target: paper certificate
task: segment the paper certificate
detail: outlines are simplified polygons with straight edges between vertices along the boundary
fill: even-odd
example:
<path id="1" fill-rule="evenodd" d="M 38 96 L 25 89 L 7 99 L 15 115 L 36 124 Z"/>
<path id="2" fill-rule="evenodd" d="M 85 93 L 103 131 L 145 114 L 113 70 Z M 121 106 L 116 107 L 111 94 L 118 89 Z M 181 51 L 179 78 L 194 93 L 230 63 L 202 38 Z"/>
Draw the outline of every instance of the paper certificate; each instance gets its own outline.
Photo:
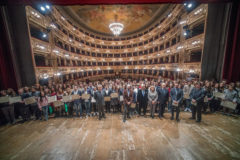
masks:
<path id="1" fill-rule="evenodd" d="M 130 107 L 134 109 L 135 107 L 136 109 L 136 103 L 131 103 Z"/>
<path id="2" fill-rule="evenodd" d="M 176 103 L 175 104 L 173 100 L 172 104 L 173 106 L 178 107 L 179 103 L 178 102 Z"/>
<path id="3" fill-rule="evenodd" d="M 204 102 L 207 103 L 208 101 L 208 97 L 206 95 L 204 98 Z"/>
<path id="4" fill-rule="evenodd" d="M 90 94 L 82 94 L 82 98 L 86 100 L 88 100 L 90 98 Z"/>
<path id="5" fill-rule="evenodd" d="M 0 97 L 0 103 L 8 103 L 9 101 L 9 97 L 7 96 L 3 96 L 5 97 Z"/>
<path id="6" fill-rule="evenodd" d="M 184 94 L 184 99 L 190 99 L 189 94 Z"/>
<path id="7" fill-rule="evenodd" d="M 237 106 L 237 103 L 234 103 L 230 101 L 222 101 L 221 104 L 221 106 L 235 110 Z"/>
<path id="8" fill-rule="evenodd" d="M 55 101 L 54 103 L 53 101 L 54 107 L 58 107 L 63 105 L 65 104 L 61 101 Z"/>
<path id="9" fill-rule="evenodd" d="M 76 100 L 81 98 L 80 97 L 77 93 L 76 95 L 72 95 L 72 100 Z"/>
<path id="10" fill-rule="evenodd" d="M 22 101 L 21 96 L 16 96 L 18 97 L 10 97 L 9 99 L 9 103 L 12 104 L 17 103 Z"/>
<path id="11" fill-rule="evenodd" d="M 72 100 L 72 96 L 70 95 L 68 96 L 63 96 L 63 102 L 70 102 Z"/>
<path id="12" fill-rule="evenodd" d="M 25 99 L 24 98 L 25 105 L 27 105 L 36 103 L 36 101 L 35 97 L 30 97 Z"/>
<path id="13" fill-rule="evenodd" d="M 111 96 L 111 98 L 118 98 L 118 93 L 112 93 Z"/>
<path id="14" fill-rule="evenodd" d="M 120 98 L 121 103 L 124 99 L 122 95 L 121 94 Z"/>
<path id="15" fill-rule="evenodd" d="M 50 96 L 52 97 L 47 97 L 48 101 L 48 103 L 52 103 L 56 101 L 57 101 L 57 97 L 55 96 Z"/>
<path id="16" fill-rule="evenodd" d="M 225 98 L 225 94 L 224 93 L 216 92 L 215 91 L 214 96 L 218 98 L 223 99 Z"/>
<path id="17" fill-rule="evenodd" d="M 192 102 L 190 103 L 194 106 L 197 106 L 197 102 L 190 101 Z"/>
<path id="18" fill-rule="evenodd" d="M 104 97 L 104 101 L 109 102 L 110 101 L 110 97 L 108 96 L 106 97 Z"/>

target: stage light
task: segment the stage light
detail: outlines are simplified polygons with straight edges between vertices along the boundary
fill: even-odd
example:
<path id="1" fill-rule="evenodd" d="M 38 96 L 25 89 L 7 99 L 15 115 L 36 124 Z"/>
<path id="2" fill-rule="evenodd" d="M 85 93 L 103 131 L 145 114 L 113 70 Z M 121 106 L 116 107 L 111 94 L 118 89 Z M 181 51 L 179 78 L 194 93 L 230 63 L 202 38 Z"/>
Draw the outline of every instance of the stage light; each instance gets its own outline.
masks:
<path id="1" fill-rule="evenodd" d="M 187 32 L 184 32 L 184 36 L 187 36 Z"/>
<path id="2" fill-rule="evenodd" d="M 175 69 L 179 72 L 180 70 L 181 72 L 180 68 Z"/>
<path id="3" fill-rule="evenodd" d="M 161 67 L 161 70 L 165 70 L 165 67 Z"/>
<path id="4" fill-rule="evenodd" d="M 60 76 L 61 74 L 62 73 L 58 72 L 54 74 L 56 76 Z"/>
<path id="5" fill-rule="evenodd" d="M 184 20 L 179 23 L 181 24 L 185 24 L 186 22 L 186 20 Z"/>
<path id="6" fill-rule="evenodd" d="M 54 53 L 58 54 L 60 52 L 57 50 L 53 50 Z"/>
<path id="7" fill-rule="evenodd" d="M 42 6 L 39 8 L 43 11 L 45 11 L 45 8 Z"/>
<path id="8" fill-rule="evenodd" d="M 46 38 L 47 36 L 44 32 L 42 36 L 44 38 Z"/>
<path id="9" fill-rule="evenodd" d="M 190 68 L 189 73 L 194 73 L 195 71 L 191 69 Z"/>
<path id="10" fill-rule="evenodd" d="M 50 6 L 48 5 L 44 6 L 48 9 L 50 9 Z"/>
<path id="11" fill-rule="evenodd" d="M 51 25 L 50 23 L 50 27 L 54 28 L 55 29 L 56 29 L 56 25 L 52 23 Z"/>
<path id="12" fill-rule="evenodd" d="M 188 5 L 186 4 L 188 3 L 184 3 L 184 6 Z"/>
<path id="13" fill-rule="evenodd" d="M 190 3 L 186 6 L 189 8 L 193 7 L 192 6 L 192 3 Z"/>

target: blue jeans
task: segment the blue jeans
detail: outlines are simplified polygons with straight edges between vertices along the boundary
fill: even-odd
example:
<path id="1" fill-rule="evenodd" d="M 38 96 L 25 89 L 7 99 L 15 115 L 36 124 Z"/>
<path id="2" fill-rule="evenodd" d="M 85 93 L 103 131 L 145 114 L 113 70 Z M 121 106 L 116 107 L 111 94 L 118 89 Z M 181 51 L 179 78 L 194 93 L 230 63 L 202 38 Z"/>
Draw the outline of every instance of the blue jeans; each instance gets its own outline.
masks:
<path id="1" fill-rule="evenodd" d="M 48 119 L 48 106 L 43 106 L 42 109 L 46 122 Z"/>
<path id="2" fill-rule="evenodd" d="M 74 104 L 73 108 L 76 113 L 77 117 L 79 116 L 79 112 L 81 117 L 82 115 L 82 107 L 81 103 L 74 103 Z"/>
<path id="3" fill-rule="evenodd" d="M 186 99 L 186 108 L 190 108 L 191 100 L 190 99 Z"/>
<path id="4" fill-rule="evenodd" d="M 91 106 L 89 101 L 87 102 L 85 102 L 86 112 L 87 115 L 90 115 L 91 111 Z"/>

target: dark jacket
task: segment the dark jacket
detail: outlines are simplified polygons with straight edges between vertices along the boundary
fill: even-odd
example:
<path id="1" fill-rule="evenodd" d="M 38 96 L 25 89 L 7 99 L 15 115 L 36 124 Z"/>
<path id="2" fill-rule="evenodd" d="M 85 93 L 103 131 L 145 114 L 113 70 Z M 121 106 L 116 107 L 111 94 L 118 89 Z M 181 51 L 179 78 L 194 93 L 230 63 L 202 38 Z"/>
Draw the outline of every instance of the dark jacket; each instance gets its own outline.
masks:
<path id="1" fill-rule="evenodd" d="M 168 89 L 164 88 L 166 89 L 160 88 L 158 90 L 158 100 L 160 104 L 165 104 L 168 100 L 169 96 L 169 92 Z"/>
<path id="2" fill-rule="evenodd" d="M 170 94 L 172 101 L 177 101 L 178 103 L 182 103 L 181 102 L 183 98 L 183 93 L 182 89 L 178 88 L 172 88 L 170 92 Z"/>
<path id="3" fill-rule="evenodd" d="M 201 89 L 193 88 L 190 94 L 190 99 L 192 100 L 193 99 L 197 101 L 197 103 L 202 103 L 204 100 L 205 95 L 205 91 L 204 90 L 200 88 Z"/>
<path id="4" fill-rule="evenodd" d="M 148 90 L 147 89 L 143 90 L 145 91 L 144 97 L 142 92 L 141 88 L 138 92 L 137 97 L 137 101 L 139 104 L 143 104 L 147 105 L 148 99 Z"/>
<path id="5" fill-rule="evenodd" d="M 105 91 L 102 90 L 101 92 L 99 91 L 95 92 L 94 95 L 94 99 L 96 100 L 96 104 L 100 106 L 104 106 L 105 104 L 104 98 L 105 94 Z"/>

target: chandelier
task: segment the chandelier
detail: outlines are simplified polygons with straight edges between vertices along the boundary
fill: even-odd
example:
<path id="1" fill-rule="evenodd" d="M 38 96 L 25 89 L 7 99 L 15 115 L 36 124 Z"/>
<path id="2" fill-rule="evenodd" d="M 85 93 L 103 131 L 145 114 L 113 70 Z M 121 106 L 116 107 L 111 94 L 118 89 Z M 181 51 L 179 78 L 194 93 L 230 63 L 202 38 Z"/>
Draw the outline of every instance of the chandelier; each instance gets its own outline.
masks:
<path id="1" fill-rule="evenodd" d="M 109 26 L 110 30 L 112 31 L 115 36 L 121 35 L 120 34 L 124 27 L 124 25 L 120 23 L 111 23 Z"/>

